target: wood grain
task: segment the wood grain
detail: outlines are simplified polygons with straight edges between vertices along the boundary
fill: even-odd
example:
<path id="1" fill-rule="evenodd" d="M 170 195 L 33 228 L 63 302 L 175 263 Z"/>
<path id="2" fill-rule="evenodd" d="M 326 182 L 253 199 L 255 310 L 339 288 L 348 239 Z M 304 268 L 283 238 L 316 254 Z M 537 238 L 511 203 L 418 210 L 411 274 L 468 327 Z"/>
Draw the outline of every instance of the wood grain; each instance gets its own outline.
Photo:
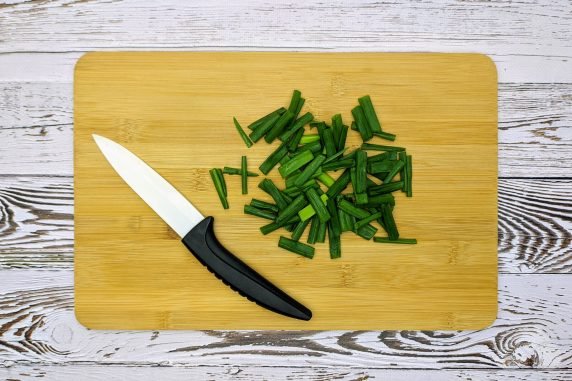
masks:
<path id="1" fill-rule="evenodd" d="M 473 329 L 488 326 L 496 314 L 497 236 L 496 183 L 497 161 L 497 86 L 495 66 L 483 55 L 420 54 L 184 53 L 94 53 L 84 56 L 77 65 L 74 88 L 75 230 L 76 314 L 84 325 L 98 329 L 365 329 L 394 328 L 429 329 Z M 280 232 L 263 237 L 259 231 L 261 220 L 245 217 L 240 206 L 252 197 L 266 198 L 252 181 L 248 197 L 236 197 L 234 181 L 229 181 L 230 209 L 224 212 L 216 195 L 209 186 L 208 169 L 233 164 L 245 153 L 254 169 L 276 148 L 262 142 L 248 151 L 233 129 L 221 127 L 235 115 L 242 121 L 258 119 L 261 110 L 271 110 L 286 103 L 297 78 L 304 78 L 305 107 L 321 120 L 341 111 L 346 120 L 360 93 L 384 101 L 377 106 L 386 130 L 399 134 L 399 143 L 415 156 L 415 197 L 406 200 L 398 195 L 397 217 L 403 236 L 415 236 L 420 243 L 412 247 L 382 248 L 351 234 L 343 239 L 343 257 L 333 262 L 321 244 L 313 261 L 283 253 L 275 245 Z M 204 214 L 216 217 L 215 231 L 227 247 L 314 311 L 312 321 L 302 322 L 265 311 L 232 293 L 195 261 L 155 213 L 134 194 L 104 160 L 92 137 L 94 133 L 114 139 L 139 155 L 183 192 Z M 362 144 L 357 132 L 348 135 L 348 146 Z M 268 176 L 283 183 L 276 170 Z M 181 301 L 192 299 L 192 305 Z"/>
<path id="2" fill-rule="evenodd" d="M 114 1 L 106 2 L 60 0 L 45 2 L 9 2 L 0 9 L 0 23 L 4 31 L 0 52 L 67 52 L 109 49 L 208 49 L 295 49 L 373 51 L 434 51 L 479 52 L 495 55 L 503 82 L 505 74 L 519 81 L 571 82 L 572 73 L 569 69 L 569 60 L 572 55 L 572 37 L 570 28 L 571 6 L 567 0 L 468 2 L 434 0 L 414 3 L 403 0 L 387 2 L 341 0 L 325 3 L 315 0 L 302 3 L 264 0 L 229 3 L 223 0 L 212 1 L 198 6 L 194 2 L 164 1 L 162 7 L 135 1 Z"/>
<path id="3" fill-rule="evenodd" d="M 98 363 L 115 364 L 182 366 L 281 366 L 286 357 L 288 367 L 336 367 L 382 369 L 430 368 L 434 369 L 455 368 L 480 369 L 513 368 L 564 369 L 572 366 L 572 286 L 568 275 L 500 275 L 499 280 L 499 311 L 497 320 L 490 328 L 477 331 L 108 331 L 88 330 L 81 326 L 74 317 L 73 272 L 67 270 L 55 271 L 9 270 L 0 272 L 5 285 L 0 292 L 0 356 L 6 361 L 28 364 L 94 364 Z"/>
<path id="4" fill-rule="evenodd" d="M 572 258 L 570 245 L 572 226 L 572 181 L 551 179 L 500 179 L 499 184 L 499 273 L 569 273 L 572 266 Z M 3 206 L 0 215 L 2 223 L 0 237 L 0 268 L 21 268 L 42 269 L 71 268 L 73 264 L 73 178 L 62 177 L 0 176 L 0 202 Z M 546 209 L 543 204 L 550 204 Z"/>
<path id="5" fill-rule="evenodd" d="M 329 380 L 350 381 L 363 381 L 376 379 L 398 381 L 457 381 L 461 380 L 480 381 L 572 381 L 572 374 L 567 370 L 483 370 L 477 369 L 455 370 L 420 370 L 380 369 L 336 367 L 319 368 L 313 367 L 304 368 L 283 366 L 261 367 L 236 365 L 199 367 L 188 366 L 150 365 L 146 366 L 126 365 L 82 365 L 70 364 L 63 366 L 41 365 L 11 365 L 3 369 L 0 363 L 0 377 L 9 380 L 30 381 L 40 378 L 44 381 L 75 381 L 79 379 L 83 381 L 94 381 L 157 380 L 157 379 L 174 381 L 185 380 L 224 381 L 264 381 L 268 380 L 279 381 L 325 381 Z"/>

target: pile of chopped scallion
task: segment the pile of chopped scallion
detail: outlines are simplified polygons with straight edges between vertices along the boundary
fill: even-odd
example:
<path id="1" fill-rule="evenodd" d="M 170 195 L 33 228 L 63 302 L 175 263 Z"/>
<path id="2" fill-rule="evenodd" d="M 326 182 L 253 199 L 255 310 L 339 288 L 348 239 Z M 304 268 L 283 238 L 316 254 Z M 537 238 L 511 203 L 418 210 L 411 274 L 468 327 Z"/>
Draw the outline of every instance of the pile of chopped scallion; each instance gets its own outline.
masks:
<path id="1" fill-rule="evenodd" d="M 358 98 L 359 105 L 351 110 L 353 118 L 350 129 L 358 131 L 363 141 L 361 147 L 347 154 L 346 139 L 350 127 L 344 124 L 340 114 L 333 115 L 330 126 L 323 121 L 316 121 L 310 112 L 299 115 L 305 101 L 299 90 L 294 90 L 288 109 L 282 107 L 255 121 L 247 127 L 252 131 L 248 136 L 234 117 L 234 125 L 248 148 L 263 138 L 268 143 L 279 140 L 279 147 L 258 167 L 265 176 L 279 163 L 278 171 L 286 183 L 282 190 L 270 179 L 264 178 L 258 186 L 272 198 L 273 202 L 252 199 L 250 204 L 244 206 L 244 213 L 271 221 L 259 229 L 264 235 L 283 227 L 291 233 L 291 237 L 280 236 L 278 246 L 308 258 L 314 257 L 314 247 L 308 244 L 324 243 L 328 233 L 330 255 L 332 259 L 341 257 L 341 234 L 350 231 L 365 239 L 380 243 L 415 244 L 417 239 L 401 238 L 393 215 L 395 204 L 394 191 L 403 191 L 407 197 L 412 197 L 412 160 L 403 147 L 365 143 L 374 137 L 394 141 L 397 136 L 383 131 L 369 95 Z M 241 168 L 224 167 L 211 169 L 210 174 L 223 207 L 229 209 L 224 174 L 241 176 L 242 194 L 248 194 L 247 179 L 259 175 L 247 170 L 247 157 L 242 155 Z M 387 233 L 387 237 L 375 236 L 379 229 L 373 225 L 374 221 Z M 309 225 L 307 244 L 300 243 L 300 238 Z M 306 124 L 317 132 L 307 134 L 305 128 Z M 335 180 L 329 173 L 343 171 Z M 350 184 L 352 190 L 344 193 Z M 320 183 L 326 187 L 324 192 Z"/>

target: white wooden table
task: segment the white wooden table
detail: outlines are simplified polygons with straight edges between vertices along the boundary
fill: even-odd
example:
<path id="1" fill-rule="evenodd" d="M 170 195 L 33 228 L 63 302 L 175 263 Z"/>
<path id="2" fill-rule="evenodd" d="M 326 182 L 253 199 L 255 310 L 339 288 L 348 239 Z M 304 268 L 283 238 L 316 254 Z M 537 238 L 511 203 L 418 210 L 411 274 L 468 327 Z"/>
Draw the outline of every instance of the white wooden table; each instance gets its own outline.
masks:
<path id="1" fill-rule="evenodd" d="M 248 1 L 0 0 L 0 379 L 27 380 L 42 376 L 44 380 L 156 379 L 219 380 L 355 380 L 378 379 L 409 380 L 572 380 L 572 4 L 571 0 L 409 1 Z M 87 50 L 199 50 L 424 51 L 479 52 L 489 54 L 497 64 L 499 75 L 499 308 L 498 320 L 489 329 L 468 332 L 370 331 L 351 332 L 213 331 L 93 331 L 82 328 L 74 318 L 73 267 L 72 72 L 75 61 Z"/>

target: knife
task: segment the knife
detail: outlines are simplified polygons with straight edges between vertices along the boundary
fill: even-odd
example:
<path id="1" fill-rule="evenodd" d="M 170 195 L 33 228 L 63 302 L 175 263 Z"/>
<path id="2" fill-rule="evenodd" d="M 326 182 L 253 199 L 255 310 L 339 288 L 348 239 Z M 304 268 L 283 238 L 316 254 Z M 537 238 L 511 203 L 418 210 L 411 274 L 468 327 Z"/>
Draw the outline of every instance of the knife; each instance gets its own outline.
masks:
<path id="1" fill-rule="evenodd" d="M 213 217 L 205 217 L 179 192 L 168 182 L 142 160 L 121 145 L 107 138 L 94 134 L 93 137 L 97 145 L 105 157 L 117 173 L 182 239 L 182 242 L 196 258 L 205 267 L 224 283 L 244 297 L 269 310 L 292 318 L 309 321 L 312 316 L 312 312 L 255 271 L 221 245 L 214 233 L 213 227 L 214 221 Z"/>

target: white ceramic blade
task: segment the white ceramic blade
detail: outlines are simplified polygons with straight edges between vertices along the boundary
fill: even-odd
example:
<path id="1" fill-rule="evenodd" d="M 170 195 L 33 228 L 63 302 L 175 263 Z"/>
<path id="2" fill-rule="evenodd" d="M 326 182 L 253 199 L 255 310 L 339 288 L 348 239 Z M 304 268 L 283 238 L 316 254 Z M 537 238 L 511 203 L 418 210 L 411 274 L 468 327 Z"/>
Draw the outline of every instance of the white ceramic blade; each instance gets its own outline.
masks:
<path id="1" fill-rule="evenodd" d="M 168 182 L 142 160 L 121 145 L 107 138 L 94 134 L 93 137 L 100 150 L 111 165 L 124 181 L 180 236 L 184 237 L 191 229 L 205 218 L 187 199 Z"/>

